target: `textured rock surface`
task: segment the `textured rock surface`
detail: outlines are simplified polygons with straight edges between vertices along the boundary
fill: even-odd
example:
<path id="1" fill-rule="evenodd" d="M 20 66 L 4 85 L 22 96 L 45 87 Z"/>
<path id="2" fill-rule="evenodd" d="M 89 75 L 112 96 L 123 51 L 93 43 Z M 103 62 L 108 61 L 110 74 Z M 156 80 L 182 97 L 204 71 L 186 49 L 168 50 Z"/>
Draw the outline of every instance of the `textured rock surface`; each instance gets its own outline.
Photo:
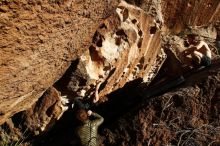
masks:
<path id="1" fill-rule="evenodd" d="M 161 14 L 166 27 L 172 30 L 171 32 L 178 33 L 187 26 L 201 26 L 208 25 L 211 23 L 216 22 L 220 20 L 220 1 L 218 0 L 184 0 L 185 1 L 179 0 L 174 0 L 170 1 L 164 0 L 151 0 L 147 1 L 141 0 L 127 0 L 127 1 L 140 7 L 148 13 L 152 15 L 159 15 L 159 19 L 161 18 Z"/>
<path id="2" fill-rule="evenodd" d="M 27 0 L 18 1 L 16 0 L 12 2 L 4 2 L 0 4 L 0 76 L 0 124 L 4 122 L 10 116 L 18 112 L 26 109 L 36 102 L 46 89 L 53 85 L 55 81 L 59 79 L 70 65 L 71 61 L 76 59 L 83 51 L 87 50 L 94 34 L 100 22 L 105 18 L 109 16 L 117 3 L 117 1 L 99 1 L 95 0 L 79 1 L 71 0 L 59 1 L 39 0 L 35 1 Z"/>
<path id="3" fill-rule="evenodd" d="M 205 26 L 220 20 L 220 0 L 202 0 L 194 1 L 188 0 L 184 1 L 176 0 L 171 1 L 163 0 L 126 0 L 136 6 L 129 5 L 123 2 L 116 8 L 118 1 L 105 0 L 101 1 L 97 0 L 39 0 L 35 1 L 27 0 L 0 3 L 0 120 L 0 125 L 7 119 L 7 124 L 16 136 L 22 135 L 22 129 L 15 124 L 23 117 L 22 125 L 36 135 L 48 130 L 60 117 L 64 111 L 61 94 L 66 95 L 70 100 L 77 96 L 83 96 L 94 97 L 97 89 L 101 99 L 112 92 L 122 88 L 128 83 L 140 79 L 148 86 L 161 67 L 166 57 L 162 48 L 166 48 L 168 43 L 172 48 L 170 54 L 164 50 L 169 56 L 166 60 L 167 74 L 171 77 L 182 72 L 179 61 L 175 58 L 181 50 L 179 45 L 183 45 L 183 38 L 172 34 L 182 35 L 186 26 L 191 27 L 204 37 L 209 44 L 219 46 L 219 26 L 215 25 L 217 32 L 212 26 L 208 28 Z M 182 117 L 192 129 L 198 130 L 198 126 L 208 125 L 214 130 L 218 132 L 214 124 L 206 119 L 212 119 L 207 115 L 212 109 L 216 112 L 212 115 L 217 119 L 215 123 L 219 121 L 217 104 L 210 104 L 211 99 L 218 101 L 213 93 L 218 87 L 209 86 L 213 82 L 215 86 L 219 86 L 219 64 L 199 77 L 214 74 L 211 79 L 207 79 L 207 84 L 199 83 L 194 88 L 193 84 L 177 91 L 166 94 L 149 103 L 149 107 L 145 106 L 136 113 L 128 118 L 124 117 L 117 127 L 105 130 L 103 134 L 107 138 L 103 143 L 107 145 L 146 145 L 150 144 L 157 145 L 179 143 L 171 138 L 173 137 L 183 142 L 185 133 L 176 134 L 174 130 L 188 130 L 179 121 L 172 123 L 176 127 L 168 128 L 171 120 L 170 116 L 182 115 Z M 171 100 L 172 111 L 166 111 L 167 101 Z M 215 132 L 212 141 L 217 139 L 219 135 Z M 197 89 L 199 95 L 194 96 Z M 202 110 L 196 110 L 193 106 L 197 107 Z M 218 33 L 216 43 L 215 41 L 216 33 Z M 9 119 L 15 113 L 19 114 Z M 196 137 L 193 131 L 192 135 L 186 135 Z M 216 54 L 215 46 L 212 51 Z M 19 113 L 22 109 L 27 111 Z M 136 133 L 136 138 L 131 132 Z M 191 115 L 195 119 L 189 119 Z M 208 87 L 203 88 L 203 84 Z M 48 142 L 54 146 L 56 144 Z M 51 87 L 55 85 L 56 89 Z M 203 95 L 209 99 L 204 98 Z"/>
<path id="4" fill-rule="evenodd" d="M 79 71 L 73 73 L 72 79 L 68 84 L 71 93 L 73 91 L 79 94 L 94 95 L 94 89 L 97 84 L 101 85 L 100 90 L 100 96 L 104 96 L 112 91 L 122 87 L 127 82 L 134 79 L 145 76 L 145 81 L 150 81 L 160 67 L 161 57 L 155 60 L 157 53 L 148 51 L 148 56 L 141 60 L 144 50 L 146 51 L 150 48 L 157 48 L 154 50 L 160 50 L 160 35 L 158 31 L 153 36 L 144 32 L 155 26 L 154 21 L 150 16 L 155 17 L 156 25 L 160 27 L 163 21 L 166 27 L 170 28 L 175 32 L 180 32 L 185 25 L 206 25 L 212 22 L 219 21 L 220 5 L 218 0 L 200 1 L 172 1 L 172 2 L 160 0 L 156 1 L 141 1 L 129 0 L 127 1 L 141 7 L 150 17 L 140 10 L 141 17 L 135 12 L 129 11 L 127 16 L 127 9 L 122 9 L 117 11 L 123 11 L 124 17 L 129 17 L 126 21 L 121 17 L 119 20 L 115 14 L 104 21 L 102 26 L 100 22 L 112 14 L 119 1 L 78 1 L 74 0 L 58 1 L 52 1 L 40 0 L 32 2 L 27 0 L 15 1 L 8 3 L 3 1 L 0 6 L 1 46 L 1 63 L 0 104 L 0 123 L 15 113 L 26 109 L 36 102 L 46 89 L 53 85 L 63 74 L 69 66 L 72 60 L 79 58 L 83 58 L 82 54 L 87 57 L 87 63 L 90 63 L 91 67 L 80 61 Z M 120 53 L 114 50 L 110 52 L 106 52 L 106 48 L 110 42 L 115 39 L 115 43 L 125 43 L 119 45 L 118 48 L 124 49 L 126 53 Z M 100 25 L 95 37 L 104 37 L 106 41 L 102 41 L 104 48 L 97 45 L 98 38 L 92 38 L 99 24 Z M 78 74 L 86 81 L 85 86 L 74 87 L 77 83 L 79 78 L 75 79 Z M 97 61 L 92 60 L 91 54 L 98 53 L 101 60 Z M 134 22 L 130 22 L 133 16 L 142 24 L 138 27 L 138 22 L 132 26 Z M 116 34 L 118 29 L 123 29 L 126 36 Z M 140 45 L 142 40 L 141 50 L 139 50 L 130 44 Z M 91 75 L 91 71 L 96 69 L 99 67 L 95 74 Z M 143 31 L 143 36 L 138 35 L 139 30 Z M 129 55 L 138 52 L 138 57 Z M 131 28 L 125 28 L 127 24 Z M 104 25 L 110 27 L 106 29 Z M 135 61 L 130 64 L 130 60 Z M 149 22 L 145 27 L 143 25 Z M 109 53 L 112 53 L 113 59 Z M 110 47 L 116 47 L 116 45 Z"/>
<path id="5" fill-rule="evenodd" d="M 0 128 L 0 145 L 4 145 L 4 142 L 10 143 L 16 141 L 20 142 L 26 138 L 29 137 L 34 136 L 41 135 L 49 131 L 61 117 L 66 110 L 68 109 L 66 105 L 67 105 L 68 101 L 65 96 L 61 96 L 59 92 L 53 87 L 52 87 L 47 90 L 39 100 L 29 109 L 25 111 L 17 113 L 11 118 L 6 121 Z"/>
<path id="6" fill-rule="evenodd" d="M 50 130 L 50 129 L 60 118 L 67 109 L 66 103 L 67 105 L 68 101 L 65 97 L 62 97 L 58 91 L 54 88 L 52 87 L 50 88 L 49 88 L 39 100 L 33 105 L 31 109 L 29 109 L 22 113 L 21 117 L 22 117 L 23 124 L 22 125 L 27 128 L 28 131 L 33 132 L 32 134 L 39 135 L 37 134 L 41 134 L 46 131 Z"/>
<path id="7" fill-rule="evenodd" d="M 219 21 L 220 19 L 220 2 L 217 0 L 204 0 L 194 1 L 188 0 L 184 1 L 178 0 L 174 0 L 176 1 L 161 1 L 162 13 L 163 13 L 165 22 L 167 26 L 172 28 L 181 23 L 184 25 L 197 26 L 207 25 L 211 23 L 212 22 Z"/>
<path id="8" fill-rule="evenodd" d="M 72 79 L 68 85 L 69 88 L 80 96 L 94 96 L 95 86 L 101 86 L 99 92 L 100 98 L 114 91 L 123 87 L 126 83 L 134 80 L 143 78 L 143 82 L 148 83 L 152 80 L 163 63 L 166 57 L 166 56 L 161 47 L 161 39 L 159 27 L 154 18 L 148 15 L 142 10 L 137 7 L 135 7 L 124 2 L 121 2 L 116 10 L 117 13 L 106 19 L 100 26 L 93 37 L 93 43 L 90 47 L 80 58 L 78 68 L 72 76 Z M 85 85 L 81 84 L 77 82 L 79 73 L 82 74 L 87 74 L 84 77 Z"/>

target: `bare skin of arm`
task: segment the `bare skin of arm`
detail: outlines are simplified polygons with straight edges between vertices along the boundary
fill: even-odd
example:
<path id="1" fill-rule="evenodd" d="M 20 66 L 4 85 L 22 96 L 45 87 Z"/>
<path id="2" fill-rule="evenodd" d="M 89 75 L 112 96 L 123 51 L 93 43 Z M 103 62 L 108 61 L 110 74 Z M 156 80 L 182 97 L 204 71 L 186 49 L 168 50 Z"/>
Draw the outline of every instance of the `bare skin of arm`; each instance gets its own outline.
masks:
<path id="1" fill-rule="evenodd" d="M 203 41 L 199 41 L 201 42 L 196 46 L 196 51 L 200 52 L 202 54 L 207 56 L 207 57 L 211 58 L 211 51 L 208 45 L 208 44 Z"/>
<path id="2" fill-rule="evenodd" d="M 98 102 L 100 97 L 99 96 L 98 89 L 99 91 L 100 86 L 103 82 L 105 80 L 101 79 L 100 79 L 96 86 L 95 94 L 95 98 L 93 99 L 93 103 L 94 103 Z"/>
<path id="3" fill-rule="evenodd" d="M 187 64 L 190 65 L 192 65 L 192 59 L 193 59 L 195 63 L 196 61 L 198 65 L 200 64 L 201 60 L 201 59 L 203 56 L 207 56 L 207 57 L 211 58 L 211 51 L 208 45 L 208 44 L 203 41 L 200 41 L 196 44 L 194 44 L 194 47 L 190 47 L 190 48 L 185 50 L 184 52 L 183 50 L 183 54 L 187 59 L 187 57 L 190 58 Z M 188 56 L 189 55 L 191 56 Z"/>
<path id="4" fill-rule="evenodd" d="M 195 54 L 193 53 L 198 52 L 194 55 L 197 55 L 201 57 L 203 57 L 200 55 L 205 55 L 211 58 L 211 51 L 208 45 L 204 41 L 200 41 L 198 44 L 185 50 L 184 52 L 183 50 L 183 55 L 186 56 L 191 54 Z"/>
<path id="5" fill-rule="evenodd" d="M 186 56 L 190 54 L 197 49 L 197 48 L 193 46 L 194 47 L 191 47 L 183 51 L 183 55 Z"/>

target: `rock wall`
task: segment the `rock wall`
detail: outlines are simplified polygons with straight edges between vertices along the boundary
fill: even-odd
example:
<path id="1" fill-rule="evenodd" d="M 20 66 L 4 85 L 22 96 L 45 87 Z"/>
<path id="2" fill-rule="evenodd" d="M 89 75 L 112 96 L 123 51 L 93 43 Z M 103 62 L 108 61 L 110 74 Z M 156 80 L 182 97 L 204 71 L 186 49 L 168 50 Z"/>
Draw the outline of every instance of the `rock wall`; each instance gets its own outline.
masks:
<path id="1" fill-rule="evenodd" d="M 87 50 L 94 34 L 100 22 L 110 15 L 119 1 L 108 1 L 86 0 L 88 1 L 72 0 L 59 1 L 41 0 L 34 1 L 28 0 L 15 0 L 12 2 L 0 2 L 0 74 L 0 125 L 9 117 L 18 112 L 26 109 L 33 105 L 44 92 L 47 89 L 55 83 L 64 73 L 69 66 L 72 60 L 75 60 L 83 51 Z"/>
<path id="2" fill-rule="evenodd" d="M 89 48 L 89 50 L 84 52 L 80 58 L 77 70 L 73 73 L 71 81 L 68 84 L 69 89 L 74 92 L 79 96 L 93 97 L 99 94 L 100 98 L 114 91 L 123 87 L 128 82 L 138 79 L 143 79 L 143 83 L 150 83 L 150 82 L 156 74 L 166 57 L 166 56 L 161 47 L 161 36 L 159 27 L 154 18 L 146 14 L 144 11 L 137 7 L 128 4 L 122 1 L 117 8 L 115 14 L 105 20 L 100 26 L 93 37 L 93 42 Z M 77 83 L 79 73 L 84 75 L 85 84 Z M 97 86 L 101 88 L 97 90 Z"/>
<path id="3" fill-rule="evenodd" d="M 32 107 L 24 112 L 23 111 L 22 118 L 23 124 L 22 124 L 30 133 L 28 134 L 31 134 L 36 135 L 41 134 L 51 129 L 51 127 L 55 125 L 56 121 L 58 121 L 66 110 L 69 109 L 65 106 L 68 102 L 68 99 L 67 101 L 66 97 L 61 96 L 59 92 L 53 87 L 52 87 L 48 89 L 43 95 Z"/>
<path id="4" fill-rule="evenodd" d="M 142 8 L 144 10 L 151 15 L 156 16 L 157 14 L 158 19 L 163 19 L 164 23 L 169 30 L 171 32 L 178 33 L 182 30 L 187 26 L 205 26 L 218 21 L 220 20 L 220 4 L 219 0 L 174 0 L 170 1 L 166 0 L 146 0 L 148 1 L 142 0 L 125 0 L 127 1 Z"/>
<path id="5" fill-rule="evenodd" d="M 176 0 L 175 1 L 155 0 L 144 1 L 140 0 L 126 0 L 129 2 L 141 7 L 142 9 L 127 4 L 123 2 L 116 8 L 119 2 L 108 0 L 103 1 L 63 0 L 59 1 L 39 0 L 35 1 L 25 0 L 20 1 L 15 0 L 12 2 L 0 2 L 0 57 L 0 124 L 17 112 L 25 110 L 31 107 L 42 95 L 45 91 L 61 78 L 70 65 L 72 61 L 78 60 L 80 62 L 76 66 L 76 70 L 71 70 L 68 78 L 65 82 L 59 81 L 61 88 L 57 88 L 64 94 L 67 93 L 69 99 L 79 96 L 84 96 L 93 97 L 98 93 L 103 100 L 106 95 L 122 87 L 128 82 L 141 78 L 145 83 L 150 83 L 160 68 L 166 56 L 163 52 L 161 42 L 161 32 L 173 32 L 178 33 L 186 26 L 199 26 L 206 25 L 220 20 L 220 2 L 217 0 L 184 1 Z"/>
<path id="6" fill-rule="evenodd" d="M 200 0 L 196 1 L 190 0 L 183 1 L 179 0 L 174 0 L 176 1 L 163 1 L 161 2 L 162 8 L 162 14 L 163 14 L 166 25 L 170 28 L 172 28 L 182 23 L 183 25 L 194 26 L 200 26 L 207 25 L 213 22 L 219 21 L 220 19 L 220 2 L 217 0 Z"/>

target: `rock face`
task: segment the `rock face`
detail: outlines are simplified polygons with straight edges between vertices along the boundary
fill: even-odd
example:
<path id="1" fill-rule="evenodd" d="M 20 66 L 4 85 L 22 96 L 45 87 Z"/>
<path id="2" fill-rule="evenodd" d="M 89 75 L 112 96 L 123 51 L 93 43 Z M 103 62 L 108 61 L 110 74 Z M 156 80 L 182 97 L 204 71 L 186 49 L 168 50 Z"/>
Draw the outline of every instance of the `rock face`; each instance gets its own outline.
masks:
<path id="1" fill-rule="evenodd" d="M 79 62 L 78 69 L 73 73 L 71 81 L 68 83 L 68 87 L 79 96 L 95 96 L 95 90 L 98 90 L 100 98 L 114 91 L 123 87 L 128 82 L 142 78 L 144 83 L 149 83 L 153 78 L 165 60 L 166 56 L 161 47 L 161 40 L 159 27 L 154 18 L 147 15 L 143 10 L 123 2 L 117 7 L 115 14 L 105 20 L 100 26 L 93 37 L 93 44 L 88 48 L 90 49 L 81 55 Z M 84 74 L 85 85 L 81 84 L 77 82 L 79 73 Z M 96 88 L 102 86 L 99 90 Z"/>
<path id="2" fill-rule="evenodd" d="M 188 0 L 184 1 L 178 0 L 174 0 L 176 1 L 161 1 L 162 13 L 164 17 L 164 20 L 166 24 L 169 28 L 173 28 L 180 24 L 184 25 L 193 26 L 202 26 L 207 25 L 213 22 L 218 21 L 220 20 L 220 2 L 217 0 L 206 0 L 194 1 Z"/>
<path id="3" fill-rule="evenodd" d="M 35 136 L 39 136 L 49 131 L 61 117 L 66 110 L 68 109 L 66 105 L 68 104 L 68 100 L 65 96 L 61 96 L 59 92 L 53 87 L 50 87 L 39 99 L 38 101 L 27 110 L 16 114 L 11 118 L 6 121 L 0 128 L 0 145 L 5 145 L 5 143 L 8 143 L 16 141 L 19 143 L 25 139 L 27 137 Z"/>
<path id="4" fill-rule="evenodd" d="M 200 0 L 196 1 L 188 0 L 181 1 L 183 0 L 175 0 L 171 1 L 161 0 L 151 0 L 147 1 L 139 0 L 127 0 L 128 2 L 136 5 L 140 7 L 146 12 L 152 15 L 159 15 L 158 19 L 162 17 L 165 24 L 167 28 L 171 30 L 170 32 L 178 33 L 186 27 L 184 26 L 202 26 L 209 25 L 209 24 L 220 20 L 220 2 L 217 0 Z"/>
<path id="5" fill-rule="evenodd" d="M 27 128 L 30 132 L 34 132 L 31 134 L 37 135 L 42 133 L 49 129 L 54 125 L 56 121 L 58 121 L 64 112 L 68 109 L 66 105 L 68 102 L 69 101 L 65 98 L 67 97 L 62 97 L 58 91 L 54 88 L 52 87 L 50 88 L 49 88 L 39 100 L 29 109 L 24 112 L 23 113 L 22 115 L 24 123 L 22 125 Z"/>
<path id="6" fill-rule="evenodd" d="M 106 95 L 123 87 L 130 82 L 141 79 L 146 86 L 154 79 L 164 62 L 166 58 L 163 48 L 168 41 L 161 40 L 164 36 L 168 35 L 178 34 L 183 31 L 185 27 L 206 26 L 220 20 L 220 0 L 183 1 L 177 0 L 172 1 L 162 0 L 151 0 L 147 1 L 135 0 L 127 0 L 131 5 L 123 1 L 119 5 L 119 1 L 107 0 L 38 0 L 34 1 L 28 0 L 15 0 L 12 2 L 0 1 L 0 109 L 0 125 L 17 112 L 24 111 L 22 114 L 26 117 L 25 126 L 36 135 L 50 128 L 51 125 L 58 120 L 65 110 L 62 103 L 64 94 L 70 101 L 77 96 L 93 98 L 99 96 L 102 102 L 106 99 Z M 208 30 L 204 35 L 213 39 L 216 33 L 211 34 Z"/>
<path id="7" fill-rule="evenodd" d="M 47 89 L 55 83 L 64 73 L 69 66 L 72 60 L 75 60 L 81 53 L 87 49 L 98 26 L 102 20 L 109 16 L 117 3 L 117 1 L 84 1 L 69 0 L 61 1 L 38 0 L 34 1 L 28 0 L 16 1 L 10 2 L 0 2 L 0 35 L 1 33 L 0 42 L 0 89 L 0 125 L 9 117 L 18 112 L 26 109 L 33 105 L 44 92 Z"/>

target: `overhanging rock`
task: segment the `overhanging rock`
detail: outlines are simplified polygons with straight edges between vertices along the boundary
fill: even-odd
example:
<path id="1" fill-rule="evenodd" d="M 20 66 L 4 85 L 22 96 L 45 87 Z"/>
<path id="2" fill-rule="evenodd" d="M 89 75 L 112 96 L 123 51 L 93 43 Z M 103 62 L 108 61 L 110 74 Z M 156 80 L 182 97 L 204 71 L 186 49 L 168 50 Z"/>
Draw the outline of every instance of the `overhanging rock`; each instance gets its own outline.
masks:
<path id="1" fill-rule="evenodd" d="M 96 0 L 76 1 L 69 0 L 65 1 L 41 0 L 34 1 L 28 0 L 15 0 L 8 2 L 4 1 L 0 1 L 0 124 L 13 115 L 21 111 L 26 110 L 32 106 L 46 90 L 54 84 L 65 72 L 73 60 L 80 56 L 88 46 L 92 39 L 91 39 L 99 24 L 104 19 L 109 16 L 118 4 L 118 0 L 110 1 L 100 1 Z"/>
<path id="2" fill-rule="evenodd" d="M 161 35 L 160 33 L 161 23 L 156 23 L 155 18 L 146 14 L 143 10 L 139 8 L 122 1 L 117 8 L 115 14 L 105 20 L 96 32 L 93 38 L 93 42 L 87 51 L 81 56 L 77 70 L 73 73 L 72 78 L 68 85 L 71 90 L 81 96 L 87 96 L 92 97 L 95 93 L 95 88 L 101 86 L 99 90 L 100 98 L 122 87 L 127 83 L 136 79 L 143 78 L 143 82 L 150 83 L 162 65 L 166 57 L 161 46 Z M 80 84 L 77 80 L 78 79 L 77 74 L 84 76 L 85 81 L 84 85 Z"/>

